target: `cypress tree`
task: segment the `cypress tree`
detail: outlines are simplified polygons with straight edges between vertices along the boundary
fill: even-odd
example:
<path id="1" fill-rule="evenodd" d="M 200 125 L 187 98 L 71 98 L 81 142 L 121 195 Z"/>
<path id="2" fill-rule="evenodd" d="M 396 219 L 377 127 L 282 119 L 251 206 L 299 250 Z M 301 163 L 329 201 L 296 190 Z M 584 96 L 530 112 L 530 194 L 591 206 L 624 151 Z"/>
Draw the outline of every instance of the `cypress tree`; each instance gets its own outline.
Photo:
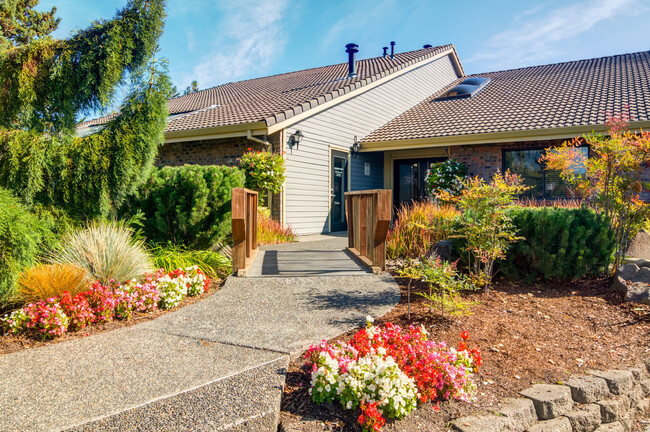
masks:
<path id="1" fill-rule="evenodd" d="M 167 119 L 166 97 L 171 91 L 165 63 L 155 59 L 156 47 L 164 25 L 164 0 L 130 0 L 125 8 L 119 11 L 112 20 L 95 22 L 64 41 L 47 37 L 6 39 L 0 50 L 0 185 L 10 189 L 28 203 L 39 203 L 61 207 L 74 216 L 89 218 L 105 216 L 142 182 L 151 169 L 159 146 L 164 140 L 163 133 Z M 104 109 L 112 103 L 119 85 L 126 83 L 130 78 L 130 90 L 117 116 L 96 133 L 85 137 L 76 137 L 75 128 L 79 113 Z M 37 3 L 32 1 L 23 4 L 29 6 Z M 17 42 L 9 45 L 8 40 Z"/>

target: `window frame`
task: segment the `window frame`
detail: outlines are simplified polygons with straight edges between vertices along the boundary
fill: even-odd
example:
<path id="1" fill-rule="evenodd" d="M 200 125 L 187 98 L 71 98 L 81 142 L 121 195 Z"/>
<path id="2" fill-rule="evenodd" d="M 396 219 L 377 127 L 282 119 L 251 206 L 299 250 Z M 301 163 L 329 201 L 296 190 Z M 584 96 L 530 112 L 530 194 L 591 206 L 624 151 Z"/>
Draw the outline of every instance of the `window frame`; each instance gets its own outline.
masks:
<path id="1" fill-rule="evenodd" d="M 525 151 L 541 151 L 542 156 L 546 154 L 546 153 L 551 147 L 536 146 L 534 147 L 524 147 L 502 148 L 501 151 L 501 167 L 502 173 L 506 173 L 506 156 L 505 158 L 506 152 Z M 557 200 L 566 199 L 566 197 L 548 196 L 546 194 L 546 174 L 547 170 L 544 168 L 542 171 L 543 185 L 542 198 L 530 197 L 534 199 L 553 200 Z M 577 148 L 587 148 L 587 159 L 591 158 L 591 152 L 589 144 L 578 145 Z M 519 195 L 523 197 L 523 194 Z"/>

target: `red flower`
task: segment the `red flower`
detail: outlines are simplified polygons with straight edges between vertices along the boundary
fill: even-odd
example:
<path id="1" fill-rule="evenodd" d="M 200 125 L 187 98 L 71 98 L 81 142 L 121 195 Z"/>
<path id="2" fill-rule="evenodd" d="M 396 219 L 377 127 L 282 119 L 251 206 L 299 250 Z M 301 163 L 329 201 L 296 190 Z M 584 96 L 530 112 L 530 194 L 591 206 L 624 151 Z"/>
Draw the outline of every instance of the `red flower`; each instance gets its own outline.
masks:
<path id="1" fill-rule="evenodd" d="M 466 331 L 462 331 L 460 335 L 463 340 L 468 340 L 470 336 L 468 332 Z"/>

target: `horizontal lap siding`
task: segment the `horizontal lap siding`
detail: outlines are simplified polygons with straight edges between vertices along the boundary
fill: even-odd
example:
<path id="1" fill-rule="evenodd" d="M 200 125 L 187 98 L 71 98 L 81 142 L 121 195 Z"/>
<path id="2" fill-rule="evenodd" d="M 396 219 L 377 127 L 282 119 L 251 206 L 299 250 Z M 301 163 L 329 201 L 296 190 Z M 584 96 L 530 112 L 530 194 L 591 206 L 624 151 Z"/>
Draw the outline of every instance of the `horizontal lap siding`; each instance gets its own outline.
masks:
<path id="1" fill-rule="evenodd" d="M 362 94 L 314 115 L 288 128 L 285 134 L 287 138 L 298 129 L 305 135 L 298 149 L 288 150 L 286 156 L 287 177 L 285 185 L 285 208 L 286 222 L 299 234 L 311 234 L 329 231 L 330 171 L 330 148 L 347 150 L 353 144 L 355 134 L 359 140 L 439 90 L 457 78 L 450 58 L 445 56 L 395 78 Z M 383 153 L 361 153 L 350 159 L 350 188 L 356 190 L 381 188 L 383 184 Z M 370 176 L 364 176 L 364 162 L 370 163 Z"/>

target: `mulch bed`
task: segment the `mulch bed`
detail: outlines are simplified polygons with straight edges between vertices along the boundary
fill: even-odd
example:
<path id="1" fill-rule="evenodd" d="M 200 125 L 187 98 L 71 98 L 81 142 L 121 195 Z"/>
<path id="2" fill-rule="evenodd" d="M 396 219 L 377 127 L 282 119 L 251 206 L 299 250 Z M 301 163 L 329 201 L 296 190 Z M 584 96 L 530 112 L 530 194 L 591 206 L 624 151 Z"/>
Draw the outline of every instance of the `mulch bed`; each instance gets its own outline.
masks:
<path id="1" fill-rule="evenodd" d="M 636 365 L 650 356 L 650 307 L 637 304 L 623 303 L 621 296 L 610 291 L 611 279 L 589 279 L 573 282 L 526 285 L 497 282 L 489 293 L 475 292 L 466 294 L 467 299 L 478 303 L 467 316 L 451 317 L 430 314 L 423 298 L 417 295 L 411 295 L 411 321 L 407 319 L 406 280 L 398 278 L 403 298 L 398 306 L 386 315 L 375 320 L 375 324 L 391 322 L 404 326 L 424 324 L 433 340 L 445 340 L 451 345 L 458 345 L 461 330 L 469 331 L 472 342 L 477 342 L 482 350 L 483 365 L 477 377 L 478 397 L 473 404 L 451 401 L 439 403 L 440 411 L 435 411 L 432 404 L 426 404 L 399 422 L 387 421 L 383 431 L 446 431 L 450 420 L 479 411 L 489 411 L 504 397 L 518 397 L 518 392 L 536 383 L 553 383 L 567 379 L 570 375 L 590 370 Z M 281 422 L 294 430 L 315 431 L 361 431 L 357 422 L 358 412 L 343 410 L 338 403 L 318 405 L 312 402 L 308 393 L 310 377 L 302 357 L 290 364 L 282 402 Z M 647 426 L 643 419 L 637 419 L 636 431 Z M 349 339 L 357 330 L 353 330 L 335 339 Z M 411 291 L 425 290 L 425 285 L 417 285 Z"/>
<path id="2" fill-rule="evenodd" d="M 75 332 L 66 332 L 60 337 L 45 341 L 28 337 L 24 335 L 12 335 L 0 336 L 0 355 L 3 355 L 25 349 L 35 348 L 80 338 L 86 337 L 113 330 L 123 327 L 131 326 L 157 318 L 163 315 L 174 311 L 202 300 L 210 296 L 221 288 L 223 281 L 219 280 L 214 280 L 210 285 L 208 291 L 198 296 L 191 297 L 186 296 L 180 304 L 174 308 L 163 310 L 159 309 L 151 313 L 134 313 L 133 317 L 129 320 L 117 320 L 106 323 L 91 325 L 85 328 Z"/>

